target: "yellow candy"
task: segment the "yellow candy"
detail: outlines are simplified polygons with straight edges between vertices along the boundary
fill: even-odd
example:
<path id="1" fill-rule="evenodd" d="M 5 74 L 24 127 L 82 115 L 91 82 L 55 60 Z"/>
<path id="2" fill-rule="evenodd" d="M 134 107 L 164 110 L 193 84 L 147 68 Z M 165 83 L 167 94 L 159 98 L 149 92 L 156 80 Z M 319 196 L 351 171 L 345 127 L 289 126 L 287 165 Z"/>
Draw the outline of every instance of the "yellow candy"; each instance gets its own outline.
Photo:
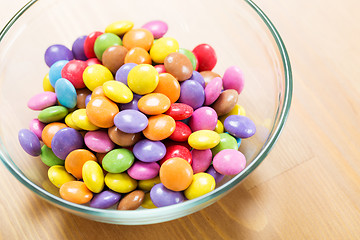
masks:
<path id="1" fill-rule="evenodd" d="M 159 75 L 157 71 L 152 65 L 146 64 L 140 64 L 131 69 L 128 75 L 128 85 L 131 90 L 135 93 L 141 95 L 147 94 L 153 92 L 156 88 L 159 82 Z"/>
<path id="2" fill-rule="evenodd" d="M 177 52 L 179 50 L 179 46 L 178 42 L 174 38 L 168 37 L 163 37 L 158 39 L 158 40 L 154 42 L 150 50 L 150 55 L 152 60 L 157 63 L 164 63 L 164 59 L 171 53 L 173 52 Z"/>
<path id="3" fill-rule="evenodd" d="M 105 177 L 105 184 L 112 190 L 121 193 L 127 193 L 132 191 L 136 189 L 137 185 L 137 181 L 133 179 L 126 173 L 107 173 L 107 175 Z"/>
<path id="4" fill-rule="evenodd" d="M 214 131 L 218 133 L 219 134 L 224 132 L 224 128 L 223 123 L 219 120 L 217 120 L 217 123 Z"/>
<path id="5" fill-rule="evenodd" d="M 134 24 L 134 23 L 130 21 L 126 21 L 125 20 L 121 21 L 117 21 L 112 23 L 106 27 L 105 32 L 106 33 L 112 33 L 117 35 L 120 36 L 124 35 L 127 32 L 133 28 Z"/>
<path id="6" fill-rule="evenodd" d="M 220 135 L 214 131 L 208 130 L 201 130 L 194 132 L 189 136 L 188 141 L 189 145 L 195 149 L 199 150 L 203 150 L 212 148 L 219 144 L 220 140 Z"/>
<path id="7" fill-rule="evenodd" d="M 240 105 L 236 104 L 232 110 L 228 113 L 227 114 L 220 117 L 219 119 L 223 124 L 225 120 L 228 116 L 233 115 L 240 115 L 245 116 L 246 114 L 244 107 L 243 107 Z"/>
<path id="8" fill-rule="evenodd" d="M 103 89 L 105 96 L 112 100 L 113 101 L 119 103 L 128 103 L 132 101 L 133 99 L 133 94 L 131 90 L 123 83 L 118 81 L 108 81 L 103 84 Z"/>
<path id="9" fill-rule="evenodd" d="M 43 80 L 43 90 L 46 91 L 55 92 L 55 90 L 50 83 L 49 76 L 49 74 L 46 74 Z"/>
<path id="10" fill-rule="evenodd" d="M 207 173 L 198 173 L 193 175 L 193 180 L 189 187 L 184 191 L 184 194 L 186 198 L 190 200 L 199 197 L 208 193 L 214 190 L 216 185 L 214 177 Z"/>
<path id="11" fill-rule="evenodd" d="M 75 124 L 78 127 L 84 130 L 91 131 L 93 131 L 98 129 L 100 128 L 91 123 L 86 113 L 86 109 L 76 109 L 72 114 L 72 120 Z"/>
<path id="12" fill-rule="evenodd" d="M 149 192 L 145 194 L 143 201 L 141 205 L 143 208 L 150 209 L 157 208 L 153 203 L 150 197 L 150 193 Z"/>
<path id="13" fill-rule="evenodd" d="M 150 191 L 153 186 L 161 182 L 159 176 L 156 177 L 151 179 L 145 180 L 140 180 L 138 183 L 138 188 L 145 191 Z"/>
<path id="14" fill-rule="evenodd" d="M 72 116 L 73 112 L 69 113 L 65 118 L 65 123 L 67 126 L 72 128 L 76 130 L 81 130 L 81 128 L 77 127 L 72 118 Z"/>
<path id="15" fill-rule="evenodd" d="M 56 165 L 54 165 L 48 169 L 48 177 L 51 182 L 57 187 L 60 188 L 64 183 L 77 180 L 74 177 L 66 171 L 64 166 Z"/>
<path id="16" fill-rule="evenodd" d="M 83 74 L 83 79 L 84 83 L 89 90 L 93 91 L 96 87 L 101 86 L 106 82 L 112 80 L 114 80 L 113 76 L 110 70 L 104 66 L 99 64 L 89 65 L 84 71 Z"/>
<path id="17" fill-rule="evenodd" d="M 83 166 L 82 168 L 82 172 L 83 180 L 87 188 L 91 191 L 95 193 L 98 193 L 102 191 L 104 187 L 104 176 L 103 171 L 99 164 L 97 162 L 93 161 L 86 161 Z"/>

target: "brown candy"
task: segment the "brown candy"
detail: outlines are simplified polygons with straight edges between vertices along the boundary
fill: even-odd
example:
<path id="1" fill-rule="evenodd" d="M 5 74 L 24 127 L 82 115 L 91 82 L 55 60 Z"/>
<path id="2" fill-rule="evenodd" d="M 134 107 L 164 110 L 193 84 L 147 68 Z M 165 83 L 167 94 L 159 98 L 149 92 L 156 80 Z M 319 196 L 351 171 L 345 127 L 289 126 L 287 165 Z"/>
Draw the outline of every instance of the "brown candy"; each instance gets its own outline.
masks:
<path id="1" fill-rule="evenodd" d="M 124 64 L 124 60 L 126 55 L 128 52 L 127 48 L 126 48 L 122 46 L 111 46 L 105 50 L 102 56 L 102 64 L 106 67 L 114 74 L 116 74 L 117 70 Z"/>
<path id="2" fill-rule="evenodd" d="M 193 68 L 191 62 L 188 57 L 187 57 L 183 54 L 176 52 L 172 52 L 174 53 L 171 53 L 165 58 L 164 63 L 165 68 L 166 72 L 167 72 L 173 75 L 179 81 L 183 81 L 188 79 L 192 76 L 193 70 Z"/>
<path id="3" fill-rule="evenodd" d="M 222 77 L 218 74 L 212 71 L 201 71 L 200 73 L 203 77 L 205 81 L 205 85 L 207 85 L 212 79 L 216 77 L 220 77 L 220 78 Z"/>
<path id="4" fill-rule="evenodd" d="M 92 93 L 89 89 L 85 88 L 81 89 L 78 89 L 77 92 L 77 104 L 76 106 L 78 109 L 82 108 L 86 108 L 85 101 L 87 96 L 91 94 Z"/>
<path id="5" fill-rule="evenodd" d="M 123 132 L 120 130 L 115 126 L 112 127 L 108 129 L 108 134 L 111 140 L 116 144 L 122 147 L 128 147 L 132 146 L 141 139 L 141 133 L 127 133 Z"/>
<path id="6" fill-rule="evenodd" d="M 128 194 L 120 201 L 117 209 L 120 210 L 135 210 L 140 207 L 144 199 L 145 195 L 146 194 L 142 191 L 140 190 L 136 190 Z"/>
<path id="7" fill-rule="evenodd" d="M 238 100 L 238 93 L 236 90 L 232 89 L 228 89 L 228 90 L 223 91 L 218 98 L 211 106 L 216 112 L 219 117 L 228 113 L 233 109 L 236 104 Z"/>

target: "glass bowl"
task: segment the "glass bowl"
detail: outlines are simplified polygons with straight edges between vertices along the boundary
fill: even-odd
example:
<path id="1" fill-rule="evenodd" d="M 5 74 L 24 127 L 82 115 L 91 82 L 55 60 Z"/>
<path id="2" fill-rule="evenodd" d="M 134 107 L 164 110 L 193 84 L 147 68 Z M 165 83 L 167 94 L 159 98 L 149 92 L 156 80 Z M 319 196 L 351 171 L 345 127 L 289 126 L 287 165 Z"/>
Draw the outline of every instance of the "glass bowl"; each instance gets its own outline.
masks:
<path id="1" fill-rule="evenodd" d="M 187 0 L 165 1 L 75 0 L 32 0 L 27 4 L 14 16 L 0 33 L 0 123 L 0 157 L 3 163 L 12 174 L 29 189 L 55 206 L 82 217 L 98 221 L 116 224 L 133 225 L 157 223 L 172 220 L 198 211 L 214 203 L 232 190 L 262 162 L 275 144 L 283 128 L 289 111 L 292 94 L 292 79 L 290 63 L 285 47 L 275 27 L 261 10 L 250 0 L 232 1 L 203 0 L 197 1 Z M 60 198 L 58 191 L 47 179 L 47 168 L 39 158 L 31 157 L 23 151 L 17 139 L 18 131 L 22 128 L 27 128 L 31 119 L 37 117 L 37 113 L 27 108 L 27 101 L 34 95 L 42 91 L 42 79 L 49 70 L 44 61 L 44 52 L 51 44 L 63 44 L 71 48 L 73 42 L 77 37 L 88 34 L 96 30 L 103 31 L 108 24 L 118 20 L 132 20 L 138 28 L 148 21 L 161 19 L 169 24 L 169 30 L 166 35 L 176 38 L 181 46 L 190 50 L 200 43 L 209 43 L 217 51 L 218 62 L 213 71 L 222 75 L 227 67 L 235 65 L 243 70 L 245 78 L 245 87 L 239 98 L 239 104 L 245 108 L 247 114 L 256 124 L 258 132 L 252 137 L 243 141 L 239 150 L 248 158 L 246 168 L 236 176 L 226 178 L 215 190 L 201 197 L 175 205 L 154 209 L 140 209 L 133 211 L 124 211 L 95 209 L 87 206 L 70 203 Z"/>

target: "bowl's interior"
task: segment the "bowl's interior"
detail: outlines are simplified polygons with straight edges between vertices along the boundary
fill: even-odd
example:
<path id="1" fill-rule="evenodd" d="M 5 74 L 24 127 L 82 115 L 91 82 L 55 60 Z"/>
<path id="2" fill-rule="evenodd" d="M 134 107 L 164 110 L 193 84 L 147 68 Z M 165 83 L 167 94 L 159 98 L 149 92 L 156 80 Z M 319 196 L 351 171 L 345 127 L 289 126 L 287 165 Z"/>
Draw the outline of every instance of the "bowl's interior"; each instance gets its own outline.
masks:
<path id="1" fill-rule="evenodd" d="M 291 75 L 286 53 L 277 34 L 265 17 L 249 1 L 199 1 L 183 0 L 167 2 L 157 1 L 79 0 L 75 1 L 69 0 L 44 0 L 30 2 L 27 7 L 17 15 L 18 19 L 7 30 L 2 32 L 0 47 L 0 115 L 1 158 L 10 171 L 22 182 L 36 193 L 65 209 L 82 216 L 101 221 L 124 224 L 138 224 L 159 222 L 177 218 L 198 210 L 214 202 L 251 172 L 264 158 L 275 142 L 283 126 L 290 105 L 291 91 Z M 222 75 L 227 67 L 235 65 L 241 68 L 245 75 L 245 87 L 239 98 L 239 104 L 245 107 L 247 115 L 256 123 L 257 132 L 251 139 L 243 140 L 240 149 L 247 158 L 247 168 L 237 176 L 225 182 L 213 192 L 194 200 L 174 206 L 159 209 L 130 211 L 123 212 L 93 209 L 66 202 L 59 198 L 58 190 L 47 179 L 47 167 L 37 158 L 30 157 L 21 148 L 18 142 L 17 133 L 22 128 L 27 128 L 30 120 L 37 117 L 37 113 L 28 109 L 26 105 L 29 98 L 42 90 L 42 79 L 49 70 L 44 61 L 44 53 L 47 47 L 53 44 L 64 44 L 70 48 L 76 38 L 97 30 L 103 31 L 108 24 L 118 20 L 132 20 L 135 24 L 135 28 L 151 20 L 160 19 L 168 22 L 169 30 L 166 35 L 176 38 L 182 47 L 192 50 L 199 43 L 208 43 L 217 51 L 218 63 L 213 71 Z"/>

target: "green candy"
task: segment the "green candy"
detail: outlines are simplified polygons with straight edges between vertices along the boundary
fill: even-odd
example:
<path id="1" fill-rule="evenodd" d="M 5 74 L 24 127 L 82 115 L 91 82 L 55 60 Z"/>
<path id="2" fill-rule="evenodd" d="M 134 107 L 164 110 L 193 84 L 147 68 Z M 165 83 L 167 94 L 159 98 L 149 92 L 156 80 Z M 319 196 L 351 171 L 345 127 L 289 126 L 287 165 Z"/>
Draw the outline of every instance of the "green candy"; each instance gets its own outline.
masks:
<path id="1" fill-rule="evenodd" d="M 121 173 L 125 171 L 129 168 L 131 167 L 134 162 L 135 157 L 131 151 L 127 149 L 122 148 L 120 149 L 115 149 L 107 153 L 104 157 L 102 163 L 103 169 L 110 173 Z"/>
<path id="2" fill-rule="evenodd" d="M 197 69 L 196 68 L 197 62 L 197 60 L 195 56 L 192 52 L 188 50 L 183 48 L 179 48 L 178 52 L 182 54 L 183 54 L 188 57 L 191 62 L 192 66 L 193 66 L 193 70 Z"/>
<path id="3" fill-rule="evenodd" d="M 53 153 L 52 149 L 48 147 L 45 145 L 43 145 L 41 149 L 41 153 L 40 157 L 43 163 L 50 167 L 54 166 L 55 165 L 64 165 L 64 160 L 63 160 L 59 158 Z"/>
<path id="4" fill-rule="evenodd" d="M 118 45 L 122 45 L 122 41 L 119 36 L 116 35 L 112 33 L 105 33 L 101 35 L 95 40 L 94 47 L 94 51 L 97 58 L 101 61 L 102 61 L 102 56 L 104 51 L 108 48 L 112 46 Z"/>
<path id="5" fill-rule="evenodd" d="M 46 123 L 48 123 L 58 121 L 63 119 L 68 114 L 68 110 L 66 107 L 60 106 L 51 106 L 53 107 L 49 107 L 43 110 L 39 113 L 38 118 L 41 122 Z"/>
<path id="6" fill-rule="evenodd" d="M 238 150 L 238 145 L 237 141 L 234 137 L 227 133 L 220 133 L 220 142 L 218 145 L 211 149 L 213 156 L 214 156 L 221 151 L 225 149 L 233 149 Z"/>

